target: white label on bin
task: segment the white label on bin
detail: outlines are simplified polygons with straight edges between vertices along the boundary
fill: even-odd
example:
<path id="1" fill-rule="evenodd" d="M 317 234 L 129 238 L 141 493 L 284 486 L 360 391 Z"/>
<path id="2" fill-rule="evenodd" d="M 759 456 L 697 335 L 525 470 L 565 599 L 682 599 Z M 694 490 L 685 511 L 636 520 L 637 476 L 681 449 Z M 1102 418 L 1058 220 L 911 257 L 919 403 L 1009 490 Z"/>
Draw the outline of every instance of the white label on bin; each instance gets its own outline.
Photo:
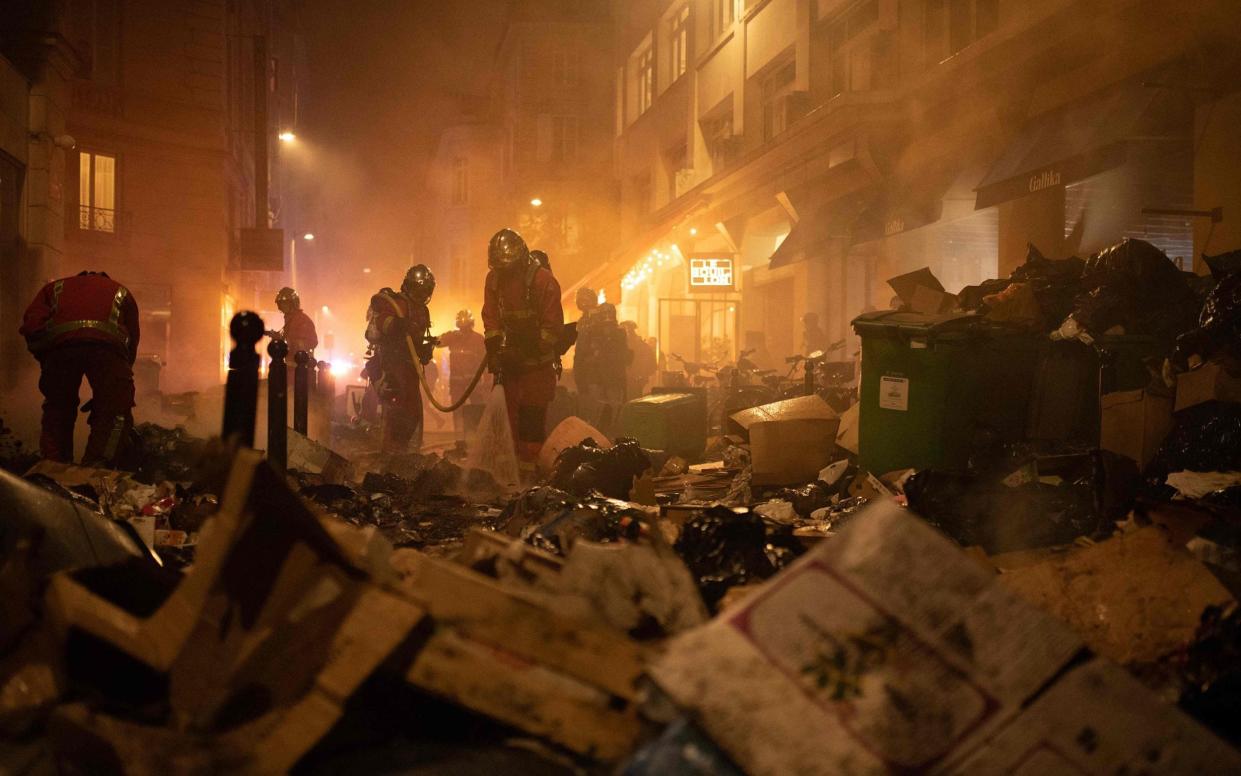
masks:
<path id="1" fill-rule="evenodd" d="M 909 380 L 905 377 L 882 376 L 880 380 L 879 403 L 880 408 L 901 411 L 908 411 Z"/>

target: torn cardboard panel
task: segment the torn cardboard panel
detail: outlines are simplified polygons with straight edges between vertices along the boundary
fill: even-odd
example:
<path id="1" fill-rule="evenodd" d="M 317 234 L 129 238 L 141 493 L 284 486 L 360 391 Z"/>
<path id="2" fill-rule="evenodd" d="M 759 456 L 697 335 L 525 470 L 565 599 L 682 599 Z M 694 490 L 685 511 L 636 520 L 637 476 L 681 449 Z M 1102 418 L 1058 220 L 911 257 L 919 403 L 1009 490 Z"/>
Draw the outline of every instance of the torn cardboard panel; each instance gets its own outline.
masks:
<path id="1" fill-rule="evenodd" d="M 1072 669 L 1018 717 L 951 772 L 964 775 L 984 773 L 1033 774 L 1071 773 L 1084 774 L 1160 773 L 1235 773 L 1241 771 L 1241 754 L 1211 734 L 1173 706 L 1160 702 L 1128 672 L 1097 658 Z"/>
<path id="2" fill-rule="evenodd" d="M 546 738 L 581 754 L 603 760 L 617 760 L 635 748 L 642 728 L 634 707 L 614 704 L 614 700 L 600 688 L 513 653 L 500 646 L 476 641 L 451 626 L 439 625 L 414 659 L 406 678 L 416 686 L 532 734 Z"/>
<path id="3" fill-rule="evenodd" d="M 1091 648 L 1103 656 L 1124 664 L 1154 661 L 1192 639 L 1202 612 L 1207 606 L 1232 601 L 1231 593 L 1197 560 L 1185 550 L 1171 543 L 1162 527 L 1149 526 L 1046 561 L 1010 570 L 999 578 L 1006 589 L 1071 625 Z"/>
<path id="4" fill-rule="evenodd" d="M 507 587 L 475 571 L 404 548 L 393 554 L 392 563 L 403 589 L 421 603 L 438 623 L 451 626 L 468 638 L 500 648 L 523 659 L 556 668 L 560 672 L 625 699 L 635 698 L 637 681 L 647 661 L 647 649 L 632 641 L 622 632 L 597 619 L 587 620 L 553 610 L 549 595 Z"/>
<path id="5" fill-rule="evenodd" d="M 1143 469 L 1154 456 L 1172 427 L 1173 404 L 1171 398 L 1155 395 L 1142 390 L 1108 393 L 1102 397 L 1102 414 L 1100 438 L 1100 448 L 1125 456 L 1137 462 Z"/>
<path id="6" fill-rule="evenodd" d="M 292 429 L 288 429 L 287 469 L 306 473 L 320 475 L 326 483 L 346 483 L 353 479 L 353 466 L 347 459 L 327 447 Z"/>
<path id="7" fill-rule="evenodd" d="M 654 678 L 679 706 L 692 710 L 705 729 L 752 776 L 934 769 L 964 755 L 1011 720 L 1078 652 L 1082 643 L 1069 630 L 998 587 L 994 574 L 967 559 L 954 544 L 921 521 L 890 504 L 877 505 L 858 517 L 832 541 L 821 543 L 752 596 L 720 615 L 709 625 L 678 637 L 651 670 Z"/>
<path id="8" fill-rule="evenodd" d="M 600 431 L 581 418 L 574 416 L 570 416 L 559 423 L 549 434 L 540 451 L 537 464 L 542 472 L 552 472 L 555 468 L 557 459 L 563 450 L 577 446 L 587 439 L 593 439 L 597 446 L 605 450 L 612 446 L 612 442 Z"/>
<path id="9" fill-rule="evenodd" d="M 944 293 L 944 287 L 927 266 L 917 270 L 891 278 L 887 282 L 899 299 L 905 303 L 909 302 L 918 288 L 923 288 Z"/>
<path id="10" fill-rule="evenodd" d="M 1219 359 L 1204 363 L 1198 368 L 1177 376 L 1175 412 L 1179 412 L 1195 405 L 1210 401 L 1241 402 L 1241 363 L 1231 359 Z"/>

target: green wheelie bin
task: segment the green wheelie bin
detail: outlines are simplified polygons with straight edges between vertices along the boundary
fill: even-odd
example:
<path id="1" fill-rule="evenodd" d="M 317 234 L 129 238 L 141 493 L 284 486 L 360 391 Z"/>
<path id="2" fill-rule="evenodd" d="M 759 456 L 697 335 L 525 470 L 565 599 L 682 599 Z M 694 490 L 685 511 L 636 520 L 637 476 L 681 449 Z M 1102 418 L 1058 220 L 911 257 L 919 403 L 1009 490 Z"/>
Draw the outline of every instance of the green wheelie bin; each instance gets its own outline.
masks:
<path id="1" fill-rule="evenodd" d="M 965 470 L 972 450 L 995 441 L 1020 441 L 1025 435 L 1032 388 L 1042 340 L 1037 334 L 962 313 L 928 314 L 889 310 L 862 314 L 852 324 L 862 341 L 859 435 L 860 465 L 877 475 L 903 468 Z"/>

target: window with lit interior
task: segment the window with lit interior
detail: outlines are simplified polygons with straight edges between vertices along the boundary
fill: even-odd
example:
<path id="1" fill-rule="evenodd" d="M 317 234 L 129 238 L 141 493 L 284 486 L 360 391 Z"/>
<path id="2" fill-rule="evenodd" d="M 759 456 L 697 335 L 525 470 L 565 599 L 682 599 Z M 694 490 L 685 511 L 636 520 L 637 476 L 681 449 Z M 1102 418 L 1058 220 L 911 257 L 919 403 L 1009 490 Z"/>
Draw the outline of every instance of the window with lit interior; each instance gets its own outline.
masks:
<path id="1" fill-rule="evenodd" d="M 116 232 L 116 185 L 117 165 L 115 156 L 85 151 L 79 153 L 79 230 L 112 233 Z"/>

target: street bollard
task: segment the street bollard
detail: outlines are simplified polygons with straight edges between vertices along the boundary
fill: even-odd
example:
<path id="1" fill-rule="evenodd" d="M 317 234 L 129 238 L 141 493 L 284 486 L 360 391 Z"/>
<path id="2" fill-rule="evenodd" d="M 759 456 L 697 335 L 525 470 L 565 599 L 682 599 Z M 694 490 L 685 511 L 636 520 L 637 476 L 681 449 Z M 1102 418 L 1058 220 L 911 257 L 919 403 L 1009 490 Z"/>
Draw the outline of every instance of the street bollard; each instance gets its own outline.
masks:
<path id="1" fill-rule="evenodd" d="M 242 446 L 253 447 L 257 414 L 258 381 L 260 358 L 255 346 L 263 335 L 264 327 L 261 318 L 253 312 L 242 312 L 234 316 L 230 325 L 230 333 L 236 344 L 229 354 L 229 370 L 227 375 L 222 437 L 226 440 L 235 440 Z"/>
<path id="2" fill-rule="evenodd" d="M 268 382 L 268 432 L 267 457 L 270 464 L 280 473 L 287 469 L 288 380 L 286 360 L 289 350 L 287 343 L 280 340 L 273 340 L 268 347 L 268 353 L 271 357 Z"/>
<path id="3" fill-rule="evenodd" d="M 317 393 L 319 436 L 318 441 L 331 447 L 332 437 L 332 419 L 334 407 L 335 391 L 335 379 L 331 372 L 331 363 L 324 361 L 318 362 Z"/>
<path id="4" fill-rule="evenodd" d="M 300 350 L 295 356 L 294 405 L 294 430 L 303 435 L 308 435 L 308 421 L 310 382 L 310 354 Z"/>

